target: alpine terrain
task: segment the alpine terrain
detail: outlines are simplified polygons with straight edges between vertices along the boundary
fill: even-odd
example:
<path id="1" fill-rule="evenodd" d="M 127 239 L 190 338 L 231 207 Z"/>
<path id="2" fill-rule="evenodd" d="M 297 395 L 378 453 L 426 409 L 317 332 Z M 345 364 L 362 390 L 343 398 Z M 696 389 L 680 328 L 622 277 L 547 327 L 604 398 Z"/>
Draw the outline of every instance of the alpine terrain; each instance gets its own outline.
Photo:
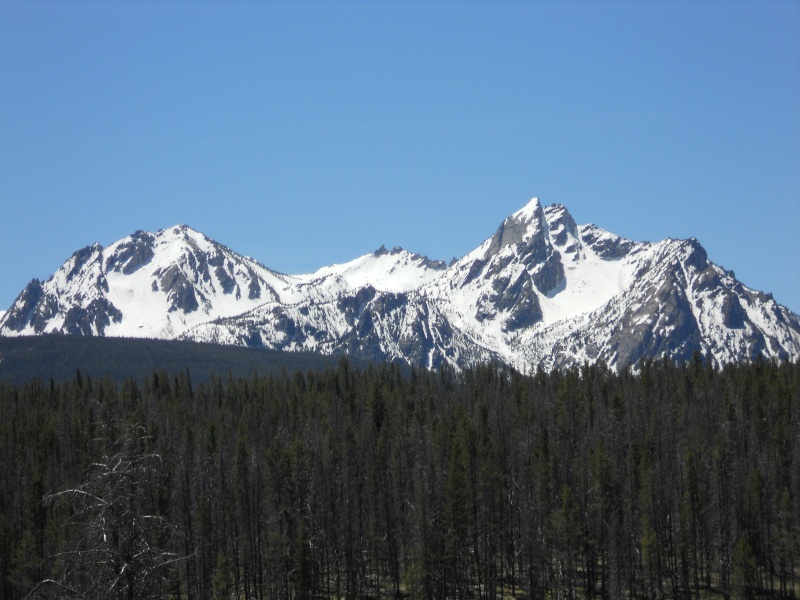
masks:
<path id="1" fill-rule="evenodd" d="M 75 252 L 47 281 L 32 280 L 5 314 L 0 313 L 0 335 L 11 336 L 55 333 L 90 336 L 118 336 L 192 340 L 293 351 L 302 350 L 399 361 L 431 368 L 446 364 L 458 367 L 493 359 L 526 371 L 540 367 L 548 369 L 601 360 L 618 369 L 648 359 L 689 360 L 696 351 L 716 365 L 764 358 L 795 361 L 800 355 L 800 318 L 767 294 L 747 288 L 730 272 L 712 263 L 698 241 L 668 239 L 655 243 L 630 241 L 592 225 L 577 225 L 565 207 L 557 204 L 544 207 L 535 199 L 503 221 L 497 231 L 472 252 L 448 265 L 399 248 L 381 249 L 344 264 L 328 266 L 308 275 L 280 274 L 182 224 L 153 233 L 139 231 L 105 248 L 96 244 Z"/>

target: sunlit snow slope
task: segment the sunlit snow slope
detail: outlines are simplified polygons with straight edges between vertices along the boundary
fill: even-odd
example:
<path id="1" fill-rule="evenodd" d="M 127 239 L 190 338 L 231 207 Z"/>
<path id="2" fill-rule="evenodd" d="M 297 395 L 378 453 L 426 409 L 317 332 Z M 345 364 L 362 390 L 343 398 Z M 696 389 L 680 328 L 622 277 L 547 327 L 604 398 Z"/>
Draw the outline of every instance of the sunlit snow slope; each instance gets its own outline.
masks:
<path id="1" fill-rule="evenodd" d="M 696 351 L 717 365 L 763 357 L 795 361 L 800 354 L 800 319 L 768 295 L 745 287 L 729 272 L 711 263 L 697 240 L 664 240 L 658 243 L 632 242 L 592 225 L 578 226 L 563 205 L 542 206 L 536 198 L 507 218 L 483 244 L 450 266 L 398 248 L 384 249 L 304 275 L 281 275 L 183 225 L 153 233 L 138 232 L 104 249 L 97 244 L 76 252 L 48 281 L 32 281 L 0 320 L 1 335 L 56 333 L 189 339 L 288 350 L 310 350 L 392 360 L 433 368 L 445 363 L 458 367 L 489 360 L 504 362 L 522 370 L 549 369 L 601 359 L 617 369 L 647 359 L 689 360 Z"/>
<path id="2" fill-rule="evenodd" d="M 0 324 L 0 331 L 5 335 L 23 335 L 49 333 L 165 338 L 176 338 L 190 327 L 212 319 L 245 313 L 268 301 L 292 301 L 297 297 L 296 281 L 271 271 L 251 259 L 243 257 L 186 226 L 175 226 L 153 234 L 139 231 L 105 248 L 96 244 L 78 251 L 46 282 L 32 281 L 21 294 Z"/>

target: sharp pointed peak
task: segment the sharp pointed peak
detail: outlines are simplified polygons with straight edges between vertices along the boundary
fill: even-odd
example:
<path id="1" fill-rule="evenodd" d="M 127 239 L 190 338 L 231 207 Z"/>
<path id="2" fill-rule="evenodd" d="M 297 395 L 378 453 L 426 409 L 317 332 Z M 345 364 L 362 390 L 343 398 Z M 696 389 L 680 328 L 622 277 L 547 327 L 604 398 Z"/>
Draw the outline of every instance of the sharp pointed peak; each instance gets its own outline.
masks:
<path id="1" fill-rule="evenodd" d="M 535 235 L 540 235 L 547 226 L 544 210 L 538 198 L 534 197 L 525 206 L 513 213 L 504 220 L 494 235 L 486 242 L 484 259 L 497 253 L 504 247 L 517 244 Z"/>
<path id="2" fill-rule="evenodd" d="M 539 197 L 534 197 L 529 200 L 527 204 L 520 209 L 513 213 L 510 217 L 518 219 L 528 219 L 532 217 L 543 210 Z"/>

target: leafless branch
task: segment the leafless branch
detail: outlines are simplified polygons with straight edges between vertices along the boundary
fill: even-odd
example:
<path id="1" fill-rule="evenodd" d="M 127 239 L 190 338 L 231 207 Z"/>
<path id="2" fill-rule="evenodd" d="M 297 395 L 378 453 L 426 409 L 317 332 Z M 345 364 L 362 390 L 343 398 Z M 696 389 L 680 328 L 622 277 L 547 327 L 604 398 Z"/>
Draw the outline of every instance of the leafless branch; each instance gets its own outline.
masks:
<path id="1" fill-rule="evenodd" d="M 86 596 L 85 596 L 76 590 L 59 582 L 52 579 L 45 579 L 37 584 L 24 598 L 23 600 L 26 600 L 32 596 L 36 591 L 42 587 L 47 584 L 51 584 L 63 589 L 75 595 L 75 597 L 86 600 Z"/>

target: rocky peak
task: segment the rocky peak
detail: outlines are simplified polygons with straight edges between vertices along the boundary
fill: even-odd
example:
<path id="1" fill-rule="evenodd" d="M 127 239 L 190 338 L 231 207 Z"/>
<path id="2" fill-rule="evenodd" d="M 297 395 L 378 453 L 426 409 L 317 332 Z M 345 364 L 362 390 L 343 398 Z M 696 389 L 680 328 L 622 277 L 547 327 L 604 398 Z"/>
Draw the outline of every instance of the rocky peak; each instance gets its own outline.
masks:
<path id="1" fill-rule="evenodd" d="M 139 230 L 124 240 L 116 246 L 106 259 L 105 267 L 107 271 L 113 271 L 120 272 L 127 275 L 134 272 L 151 261 L 154 255 L 153 249 L 155 237 L 150 233 Z"/>
<path id="2" fill-rule="evenodd" d="M 707 253 L 704 248 L 696 238 L 693 237 L 683 241 L 681 245 L 684 252 L 684 259 L 687 264 L 695 268 L 696 270 L 701 271 L 707 268 L 709 263 Z"/>
<path id="3" fill-rule="evenodd" d="M 567 232 L 574 243 L 565 248 L 566 252 L 574 250 L 577 243 L 577 227 L 566 209 L 556 206 L 545 209 L 535 197 L 527 205 L 504 220 L 493 236 L 484 242 L 479 251 L 468 254 L 455 266 L 461 280 L 458 284 L 461 288 L 474 282 L 506 276 L 512 271 L 521 267 L 526 270 L 539 294 L 551 295 L 561 288 L 564 281 L 564 271 L 561 254 L 551 239 L 551 225 L 548 221 L 547 212 L 554 221 L 553 228 Z"/>
<path id="4" fill-rule="evenodd" d="M 534 197 L 524 206 L 518 210 L 512 213 L 511 217 L 524 221 L 532 218 L 543 212 L 543 208 L 538 197 Z"/>
<path id="5" fill-rule="evenodd" d="M 170 230 L 173 234 L 185 236 L 193 234 L 198 235 L 205 237 L 202 233 L 185 224 L 177 224 L 177 225 L 158 232 L 161 233 Z"/>
<path id="6" fill-rule="evenodd" d="M 287 276 L 276 273 L 183 224 L 151 233 L 139 231 L 104 249 L 97 244 L 78 251 L 46 282 L 32 281 L 0 320 L 0 335 L 53 333 L 169 337 L 263 346 L 277 349 L 351 353 L 368 358 L 399 360 L 432 368 L 443 363 L 464 366 L 480 360 L 502 360 L 523 368 L 539 365 L 550 368 L 601 359 L 618 368 L 645 358 L 685 359 L 698 349 L 718 363 L 753 359 L 759 354 L 785 361 L 800 354 L 800 318 L 776 304 L 770 296 L 749 289 L 711 262 L 697 240 L 666 240 L 655 243 L 632 242 L 591 225 L 577 226 L 566 208 L 557 204 L 543 207 L 536 198 L 504 220 L 495 233 L 474 250 L 449 266 L 396 247 L 382 248 L 347 263 L 325 267 L 310 275 Z"/>
<path id="7" fill-rule="evenodd" d="M 570 238 L 577 240 L 579 236 L 578 231 L 578 227 L 568 210 L 562 204 L 553 204 L 545 209 L 545 213 L 552 243 L 557 246 L 566 246 L 571 241 Z"/>
<path id="8" fill-rule="evenodd" d="M 404 249 L 403 247 L 395 245 L 391 250 L 387 250 L 386 245 L 381 245 L 377 250 L 372 253 L 376 257 L 388 255 L 392 255 L 393 256 L 405 253 L 415 257 L 420 255 L 410 252 Z"/>
<path id="9" fill-rule="evenodd" d="M 535 245 L 546 238 L 547 223 L 544 211 L 537 198 L 534 198 L 524 207 L 505 219 L 491 239 L 483 258 L 486 260 L 497 254 L 506 247 L 525 243 L 526 246 Z"/>
<path id="10" fill-rule="evenodd" d="M 629 254 L 637 247 L 637 243 L 611 233 L 593 224 L 590 224 L 579 227 L 579 236 L 580 240 L 601 258 L 608 260 L 616 260 L 621 259 Z M 640 243 L 639 248 L 648 245 Z"/>
<path id="11" fill-rule="evenodd" d="M 3 327 L 11 331 L 17 332 L 21 331 L 30 323 L 33 327 L 34 333 L 39 333 L 44 330 L 45 321 L 36 310 L 44 296 L 44 292 L 42 286 L 42 282 L 34 277 L 19 295 L 12 306 L 3 316 Z"/>
<path id="12" fill-rule="evenodd" d="M 99 244 L 95 244 L 83 248 L 74 253 L 63 267 L 66 271 L 66 282 L 70 281 L 83 270 L 84 267 L 99 257 L 103 251 L 103 247 Z"/>

